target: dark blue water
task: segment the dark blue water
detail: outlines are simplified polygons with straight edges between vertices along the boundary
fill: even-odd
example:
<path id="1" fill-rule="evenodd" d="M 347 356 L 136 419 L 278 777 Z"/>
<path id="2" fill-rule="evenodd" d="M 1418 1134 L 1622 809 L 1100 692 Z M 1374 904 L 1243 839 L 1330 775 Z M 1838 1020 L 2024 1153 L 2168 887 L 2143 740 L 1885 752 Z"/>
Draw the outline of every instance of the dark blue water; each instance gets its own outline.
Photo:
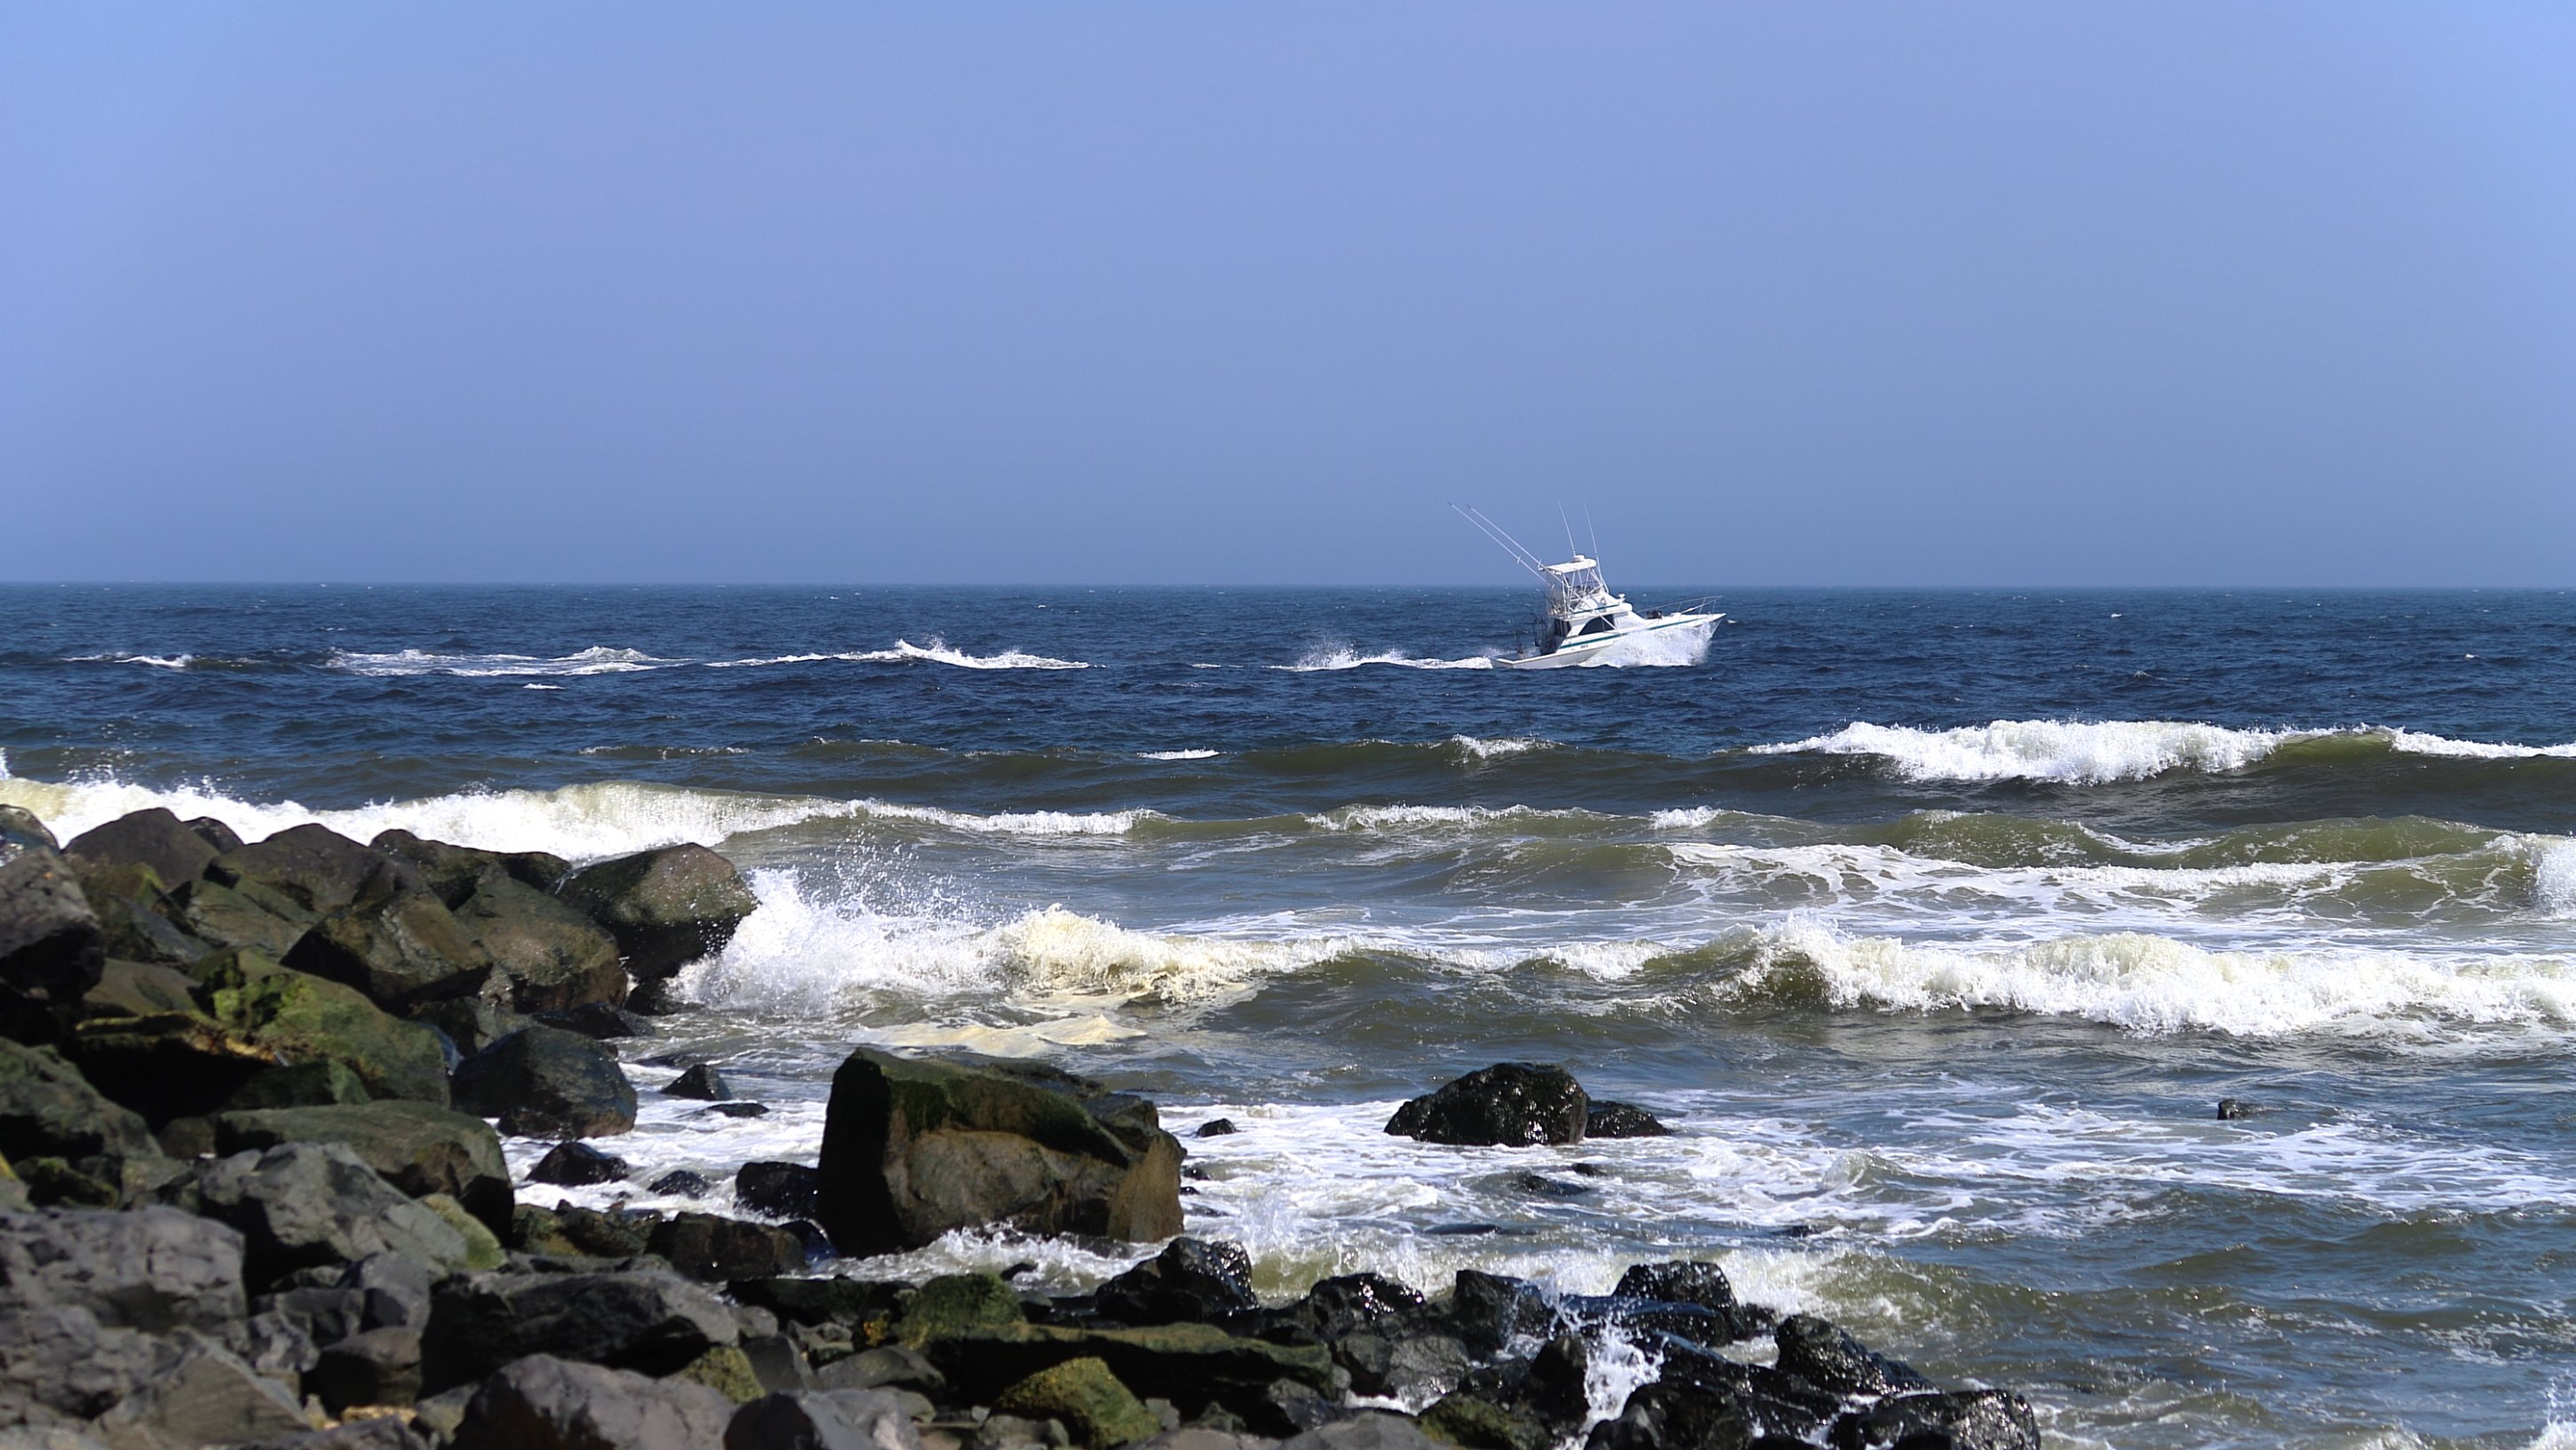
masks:
<path id="1" fill-rule="evenodd" d="M 1645 1251 L 1715 1255 L 1754 1296 L 1831 1314 L 1938 1373 L 2023 1387 L 2066 1445 L 2576 1444 L 2558 1399 L 2576 1390 L 2576 594 L 1719 592 L 1730 619 L 1696 663 L 1529 673 L 1489 667 L 1531 632 L 1531 600 L 1513 591 L 169 589 L 0 590 L 0 795 L 72 833 L 147 803 L 224 816 L 249 836 L 303 820 L 592 857 L 682 838 L 714 843 L 753 870 L 764 904 L 726 954 L 689 974 L 678 1032 L 779 1107 L 767 1120 L 705 1122 L 656 1106 L 626 1152 L 658 1168 L 811 1153 L 828 1071 L 853 1040 L 1038 1055 L 1156 1092 L 1182 1125 L 1222 1111 L 1248 1131 L 1201 1146 L 1193 1229 L 1243 1241 L 1275 1292 L 1348 1267 L 1392 1268 L 1431 1286 L 1469 1265 L 1595 1290 Z M 1675 1114 L 1678 1136 L 1567 1150 L 1601 1167 L 1569 1198 L 1520 1186 L 1554 1151 L 1425 1149 L 1376 1132 L 1393 1100 L 1499 1056 L 1566 1061 L 1596 1089 Z M 929 1252 L 936 1262 L 1004 1262 L 1030 1248 L 960 1241 Z M 1045 1272 L 1076 1283 L 1116 1264 L 1056 1248 Z M 2219 1095 L 2254 1099 L 2258 1117 L 2216 1122 Z"/>

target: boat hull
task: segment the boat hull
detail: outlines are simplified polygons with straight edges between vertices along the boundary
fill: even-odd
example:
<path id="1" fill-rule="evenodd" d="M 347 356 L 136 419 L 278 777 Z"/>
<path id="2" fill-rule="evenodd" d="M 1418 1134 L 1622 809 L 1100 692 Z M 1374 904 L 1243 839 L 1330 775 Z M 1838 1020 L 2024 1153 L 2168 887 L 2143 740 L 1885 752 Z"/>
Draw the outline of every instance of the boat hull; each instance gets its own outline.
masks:
<path id="1" fill-rule="evenodd" d="M 1654 648 L 1703 648 L 1722 614 L 1675 616 L 1643 623 L 1640 627 L 1570 641 L 1549 654 L 1497 659 L 1497 666 L 1513 669 L 1552 669 L 1627 662 L 1641 644 Z"/>

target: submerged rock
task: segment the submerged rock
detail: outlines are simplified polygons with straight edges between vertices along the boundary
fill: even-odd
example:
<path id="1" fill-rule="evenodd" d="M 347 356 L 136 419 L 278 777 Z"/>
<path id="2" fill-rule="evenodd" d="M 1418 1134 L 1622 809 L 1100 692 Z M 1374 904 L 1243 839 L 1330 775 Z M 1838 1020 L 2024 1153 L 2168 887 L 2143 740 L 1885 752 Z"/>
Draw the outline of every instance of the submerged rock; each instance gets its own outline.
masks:
<path id="1" fill-rule="evenodd" d="M 621 1180 L 629 1176 L 630 1168 L 625 1160 L 579 1141 L 568 1141 L 551 1148 L 531 1169 L 531 1182 L 562 1186 L 584 1186 Z"/>
<path id="2" fill-rule="evenodd" d="M 729 1086 L 720 1071 L 710 1064 L 696 1063 L 687 1068 L 663 1090 L 666 1095 L 712 1102 L 728 1099 L 732 1096 Z"/>
<path id="3" fill-rule="evenodd" d="M 1388 1121 L 1385 1132 L 1427 1142 L 1466 1146 L 1560 1145 L 1580 1142 L 1585 1135 L 1588 1100 L 1581 1086 L 1562 1069 L 1537 1064 L 1502 1063 L 1459 1077 L 1425 1096 L 1407 1101 Z"/>
<path id="4" fill-rule="evenodd" d="M 1169 1238 L 1181 1229 L 1179 1194 L 1180 1144 L 1156 1125 L 1151 1104 L 1110 1095 L 1069 1076 L 1039 1082 L 997 1070 L 898 1057 L 862 1048 L 847 1059 L 834 1077 L 820 1155 L 822 1225 L 843 1254 L 866 1255 L 919 1247 L 958 1227 L 1001 1226 L 1031 1233 L 1085 1233 L 1135 1242 Z"/>
<path id="5" fill-rule="evenodd" d="M 1623 1138 L 1669 1136 L 1672 1130 L 1652 1113 L 1633 1104 L 1595 1099 L 1587 1106 L 1585 1134 L 1588 1138 Z"/>

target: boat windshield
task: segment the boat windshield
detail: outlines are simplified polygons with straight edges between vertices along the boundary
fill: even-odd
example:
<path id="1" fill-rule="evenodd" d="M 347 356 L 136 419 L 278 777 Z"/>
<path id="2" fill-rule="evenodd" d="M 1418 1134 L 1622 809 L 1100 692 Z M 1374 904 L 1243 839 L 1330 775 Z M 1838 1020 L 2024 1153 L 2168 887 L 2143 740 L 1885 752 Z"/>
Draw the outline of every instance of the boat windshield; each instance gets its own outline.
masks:
<path id="1" fill-rule="evenodd" d="M 1598 562 L 1578 555 L 1573 561 L 1546 567 L 1546 579 L 1552 604 L 1560 608 L 1584 604 L 1607 594 Z"/>

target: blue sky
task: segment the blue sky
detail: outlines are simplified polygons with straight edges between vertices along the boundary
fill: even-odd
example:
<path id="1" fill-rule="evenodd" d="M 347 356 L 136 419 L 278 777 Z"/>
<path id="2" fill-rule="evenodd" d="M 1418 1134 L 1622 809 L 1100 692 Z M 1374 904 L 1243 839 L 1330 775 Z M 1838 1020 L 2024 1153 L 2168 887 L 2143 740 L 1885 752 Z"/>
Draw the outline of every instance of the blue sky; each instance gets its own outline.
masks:
<path id="1" fill-rule="evenodd" d="M 1546 538 L 1559 500 L 1591 510 L 1616 580 L 1724 584 L 2567 584 L 2576 567 L 2576 9 L 2542 4 L 1594 5 L 15 5 L 0 11 L 0 576 L 14 579 L 1512 583 L 1510 565 L 1444 509 L 1455 498 Z"/>

